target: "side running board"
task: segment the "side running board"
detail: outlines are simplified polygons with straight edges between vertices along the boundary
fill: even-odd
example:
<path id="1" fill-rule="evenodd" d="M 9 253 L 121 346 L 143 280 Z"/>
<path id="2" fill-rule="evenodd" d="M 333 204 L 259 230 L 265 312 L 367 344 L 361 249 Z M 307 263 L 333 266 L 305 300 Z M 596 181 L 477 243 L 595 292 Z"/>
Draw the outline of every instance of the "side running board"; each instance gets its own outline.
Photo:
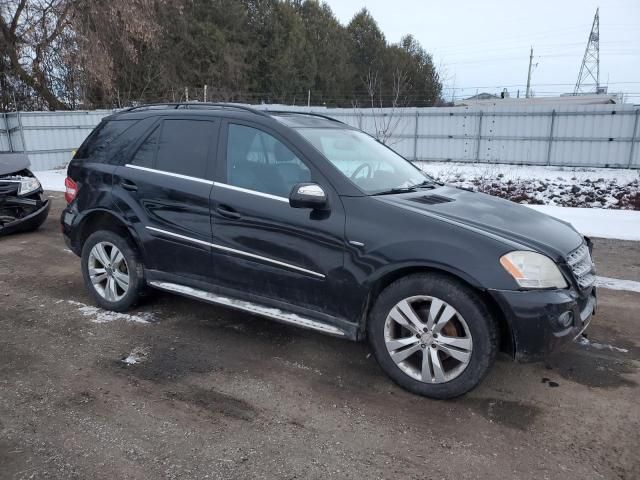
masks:
<path id="1" fill-rule="evenodd" d="M 248 312 L 273 319 L 281 322 L 295 325 L 333 335 L 340 336 L 346 336 L 343 331 L 335 327 L 289 312 L 255 303 L 222 296 L 217 294 L 183 285 L 168 282 L 156 281 L 149 281 L 149 285 L 155 288 L 213 303 Z"/>

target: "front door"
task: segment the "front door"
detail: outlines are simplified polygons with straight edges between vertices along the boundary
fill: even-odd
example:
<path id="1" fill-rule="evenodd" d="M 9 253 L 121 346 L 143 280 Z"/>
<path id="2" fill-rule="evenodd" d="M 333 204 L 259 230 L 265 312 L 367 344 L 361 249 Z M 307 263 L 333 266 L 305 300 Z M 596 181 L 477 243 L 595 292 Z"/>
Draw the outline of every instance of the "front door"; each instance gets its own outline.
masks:
<path id="1" fill-rule="evenodd" d="M 288 144 L 274 132 L 246 123 L 236 121 L 223 124 L 219 151 L 220 163 L 211 198 L 211 208 L 214 235 L 212 253 L 216 274 L 216 283 L 242 292 L 284 302 L 341 318 L 339 283 L 343 266 L 345 212 L 340 199 L 325 179 Z M 311 181 L 320 184 L 329 196 L 330 210 L 318 211 L 291 208 L 287 199 L 294 184 Z"/>
<path id="2" fill-rule="evenodd" d="M 209 198 L 214 182 L 207 177 L 213 173 L 219 122 L 215 120 L 171 117 L 157 122 L 148 133 L 126 165 L 118 167 L 115 173 L 112 192 L 117 205 L 123 212 L 144 242 L 144 259 L 146 268 L 206 281 L 211 280 L 210 247 L 212 236 L 209 212 Z"/>

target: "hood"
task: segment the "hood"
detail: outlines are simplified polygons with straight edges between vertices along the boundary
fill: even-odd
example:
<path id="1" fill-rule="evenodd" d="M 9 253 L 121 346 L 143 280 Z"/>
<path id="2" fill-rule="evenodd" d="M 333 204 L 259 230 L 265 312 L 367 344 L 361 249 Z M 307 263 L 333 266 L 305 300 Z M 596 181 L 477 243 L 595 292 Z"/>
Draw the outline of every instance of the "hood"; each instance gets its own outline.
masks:
<path id="1" fill-rule="evenodd" d="M 583 241 L 582 236 L 568 223 L 513 202 L 484 194 L 472 192 L 447 186 L 434 189 L 401 194 L 373 197 L 405 209 L 451 221 L 509 240 L 546 254 L 556 259 L 563 257 L 578 247 Z"/>
<path id="2" fill-rule="evenodd" d="M 25 169 L 29 167 L 30 163 L 29 159 L 27 155 L 23 153 L 6 153 L 0 154 L 0 175 L 6 175 L 14 173 Z"/>

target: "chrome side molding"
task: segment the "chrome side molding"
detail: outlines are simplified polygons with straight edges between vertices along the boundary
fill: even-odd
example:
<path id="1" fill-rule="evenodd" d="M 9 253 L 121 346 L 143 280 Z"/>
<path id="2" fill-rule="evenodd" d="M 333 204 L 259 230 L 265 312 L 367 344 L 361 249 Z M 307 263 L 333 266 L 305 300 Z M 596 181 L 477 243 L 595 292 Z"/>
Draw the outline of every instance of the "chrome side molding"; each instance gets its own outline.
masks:
<path id="1" fill-rule="evenodd" d="M 245 311 L 286 323 L 322 332 L 328 334 L 339 336 L 345 336 L 345 332 L 337 328 L 293 313 L 247 301 L 231 298 L 179 284 L 169 282 L 153 281 L 149 281 L 149 285 L 155 288 L 195 298 L 219 305 L 223 305 L 232 308 Z"/>
<path id="2" fill-rule="evenodd" d="M 325 275 L 317 272 L 276 260 L 262 256 L 220 245 L 204 241 L 172 232 L 149 226 L 144 227 L 151 231 L 152 231 L 172 237 L 195 243 L 202 245 L 208 246 L 215 249 L 246 257 L 261 260 L 276 265 L 298 271 L 324 279 Z"/>
<path id="3" fill-rule="evenodd" d="M 146 167 L 138 166 L 140 165 L 124 164 L 125 167 L 158 174 L 197 182 L 212 185 L 214 184 L 214 182 L 206 179 L 190 176 L 175 173 Z"/>
<path id="4" fill-rule="evenodd" d="M 235 191 L 270 199 L 279 201 L 284 202 L 288 204 L 289 200 L 288 198 L 261 192 L 254 190 L 236 186 L 222 182 L 213 182 L 213 186 L 224 188 Z"/>

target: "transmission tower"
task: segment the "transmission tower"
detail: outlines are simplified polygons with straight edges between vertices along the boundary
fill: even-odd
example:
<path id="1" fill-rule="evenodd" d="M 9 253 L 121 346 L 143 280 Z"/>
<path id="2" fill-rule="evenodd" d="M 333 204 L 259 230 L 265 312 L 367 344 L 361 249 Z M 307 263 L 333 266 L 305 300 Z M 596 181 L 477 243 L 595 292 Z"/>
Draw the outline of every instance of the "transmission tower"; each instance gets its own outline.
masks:
<path id="1" fill-rule="evenodd" d="M 574 95 L 586 93 L 598 93 L 600 85 L 599 38 L 599 8 L 597 8 L 594 18 L 577 81 L 574 90 Z"/>

